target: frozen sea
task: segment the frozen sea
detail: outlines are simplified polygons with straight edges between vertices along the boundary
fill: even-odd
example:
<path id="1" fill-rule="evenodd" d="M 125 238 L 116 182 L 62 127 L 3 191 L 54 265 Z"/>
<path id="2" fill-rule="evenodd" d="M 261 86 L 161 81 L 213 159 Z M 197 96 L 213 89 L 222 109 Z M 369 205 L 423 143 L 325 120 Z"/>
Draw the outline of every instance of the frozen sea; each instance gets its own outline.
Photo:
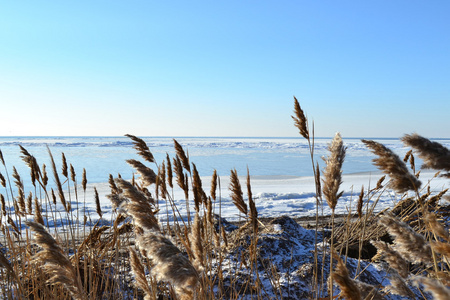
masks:
<path id="1" fill-rule="evenodd" d="M 203 187 L 208 192 L 212 173 L 216 169 L 221 181 L 221 212 L 224 217 L 234 219 L 238 217 L 238 210 L 231 204 L 228 187 L 229 170 L 235 169 L 244 178 L 247 172 L 247 166 L 250 171 L 253 193 L 260 216 L 272 217 L 286 214 L 297 217 L 315 215 L 314 185 L 310 153 L 307 141 L 300 137 L 277 138 L 244 137 L 174 137 L 189 154 L 190 161 L 196 164 L 198 170 L 203 179 Z M 21 158 L 19 144 L 27 149 L 37 160 L 41 166 L 44 162 L 50 175 L 50 162 L 47 147 L 52 151 L 58 170 L 61 166 L 61 153 L 65 153 L 68 163 L 72 164 L 80 182 L 83 169 L 85 167 L 89 185 L 87 197 L 87 212 L 96 220 L 93 192 L 93 186 L 98 187 L 105 221 L 111 216 L 111 205 L 105 196 L 109 192 L 107 182 L 110 173 L 115 177 L 119 174 L 126 179 L 131 179 L 134 170 L 124 161 L 128 159 L 140 159 L 133 147 L 131 140 L 126 137 L 0 137 L 0 149 L 6 162 L 7 171 L 0 165 L 0 172 L 5 176 L 12 173 L 12 166 L 16 167 L 24 182 L 25 194 L 34 190 L 29 179 L 29 170 Z M 373 156 L 359 138 L 344 138 L 344 143 L 347 148 L 346 158 L 343 166 L 344 180 L 342 187 L 344 195 L 338 202 L 337 213 L 345 213 L 352 208 L 362 186 L 367 187 L 375 185 L 381 174 L 372 164 Z M 159 164 L 167 155 L 174 157 L 173 137 L 141 137 L 149 147 Z M 314 148 L 314 161 L 319 163 L 321 170 L 325 166 L 321 157 L 328 156 L 327 148 L 332 138 L 316 138 Z M 401 157 L 409 150 L 397 139 L 375 138 L 374 140 L 382 143 Z M 398 198 L 395 193 L 387 192 L 379 199 L 378 210 L 394 205 Z M 439 191 L 448 184 L 447 180 L 438 178 L 432 180 L 432 190 Z M 185 202 L 183 194 L 176 190 L 174 194 L 175 202 L 180 203 L 181 213 L 185 213 L 183 206 Z M 423 171 L 422 180 L 425 185 L 434 175 L 434 171 Z M 434 139 L 449 148 L 450 139 Z M 0 193 L 4 194 L 10 192 L 4 189 L 0 186 Z M 421 161 L 416 158 L 418 168 Z"/>

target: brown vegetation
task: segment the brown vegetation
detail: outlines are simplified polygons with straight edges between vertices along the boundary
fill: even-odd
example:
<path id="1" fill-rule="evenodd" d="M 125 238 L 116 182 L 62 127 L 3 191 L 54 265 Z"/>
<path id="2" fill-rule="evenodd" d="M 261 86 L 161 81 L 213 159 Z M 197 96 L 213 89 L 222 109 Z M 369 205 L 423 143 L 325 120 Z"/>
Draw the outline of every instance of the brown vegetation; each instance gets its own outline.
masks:
<path id="1" fill-rule="evenodd" d="M 267 222 L 259 219 L 251 189 L 251 178 L 248 171 L 245 196 L 236 170 L 231 170 L 230 187 L 231 198 L 243 220 L 237 229 L 220 217 L 220 196 L 216 192 L 221 180 L 214 171 L 209 195 L 204 191 L 200 175 L 183 147 L 174 139 L 175 156 L 158 164 L 146 143 L 136 136 L 128 135 L 143 161 L 126 160 L 141 177 L 130 181 L 110 176 L 111 198 L 115 216 L 108 225 L 97 223 L 88 228 L 90 216 L 73 214 L 71 206 L 74 199 L 77 203 L 86 196 L 87 175 L 84 169 L 81 182 L 82 193 L 78 192 L 75 170 L 62 153 L 62 170 L 58 171 L 52 153 L 48 148 L 56 192 L 48 186 L 48 173 L 24 147 L 20 148 L 24 162 L 30 169 L 30 179 L 36 189 L 26 197 L 20 174 L 14 168 L 10 177 L 0 150 L 0 160 L 6 173 L 0 175 L 0 183 L 5 190 L 0 195 L 1 210 L 0 289 L 5 299 L 298 299 L 381 299 L 398 295 L 410 298 L 449 299 L 450 267 L 450 242 L 448 225 L 449 209 L 440 203 L 448 190 L 433 194 L 416 173 L 413 150 L 402 160 L 385 146 L 374 141 L 362 140 L 377 157 L 374 162 L 388 177 L 386 184 L 382 177 L 374 188 L 361 190 L 357 196 L 358 202 L 355 215 L 350 210 L 348 216 L 341 216 L 342 222 L 335 222 L 334 210 L 341 195 L 342 170 L 346 150 L 339 133 L 331 142 L 322 177 L 314 153 L 314 134 L 299 103 L 295 98 L 293 119 L 302 137 L 308 141 L 316 187 L 316 217 L 313 231 L 307 231 L 286 216 Z M 403 136 L 402 141 L 416 151 L 427 167 L 449 172 L 450 151 L 440 144 L 414 134 Z M 389 189 L 396 191 L 401 199 L 393 209 L 375 214 L 377 199 Z M 183 218 L 173 200 L 173 178 L 185 194 L 187 218 Z M 172 209 L 172 219 L 161 225 L 158 220 L 160 198 Z M 377 282 L 367 270 L 374 264 L 382 264 L 389 281 Z M 330 222 L 322 222 L 321 208 L 326 204 L 333 210 Z M 101 219 L 103 214 L 95 189 L 96 210 Z M 297 250 L 310 246 L 315 251 L 306 254 Z M 50 225 L 62 216 L 65 221 L 60 226 Z M 64 207 L 64 214 L 55 208 L 60 204 Z M 156 171 L 145 164 L 155 164 Z"/>

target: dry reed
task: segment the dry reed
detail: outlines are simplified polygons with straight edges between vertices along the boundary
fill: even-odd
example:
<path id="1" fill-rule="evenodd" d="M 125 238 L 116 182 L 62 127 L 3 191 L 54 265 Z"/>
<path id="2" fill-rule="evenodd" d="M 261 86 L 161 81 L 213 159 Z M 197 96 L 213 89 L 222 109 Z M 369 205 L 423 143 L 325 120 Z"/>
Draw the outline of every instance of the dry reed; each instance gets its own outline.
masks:
<path id="1" fill-rule="evenodd" d="M 210 194 L 212 199 L 216 200 L 216 195 L 217 185 L 218 177 L 217 172 L 218 171 L 214 170 L 211 181 L 211 185 Z"/>
<path id="2" fill-rule="evenodd" d="M 194 220 L 189 237 L 189 240 L 192 246 L 192 252 L 194 256 L 194 266 L 197 270 L 201 272 L 204 268 L 206 259 L 203 244 L 202 232 L 203 224 L 202 220 L 197 211 Z"/>
<path id="3" fill-rule="evenodd" d="M 132 270 L 135 275 L 137 286 L 143 290 L 145 295 L 144 300 L 150 300 L 151 298 L 152 293 L 145 275 L 145 270 L 137 254 L 134 249 L 130 247 L 128 250 L 129 250 L 130 254 L 130 265 Z"/>
<path id="4" fill-rule="evenodd" d="M 94 195 L 96 207 L 96 211 L 100 218 L 102 218 L 103 213 L 102 213 L 100 201 L 98 192 L 96 187 L 94 187 Z"/>
<path id="5" fill-rule="evenodd" d="M 419 152 L 419 156 L 423 161 L 422 168 L 430 168 L 438 170 L 444 170 L 450 173 L 450 150 L 441 144 L 437 142 L 433 142 L 415 133 L 413 134 L 408 134 L 401 138 L 404 144 L 413 148 Z M 448 176 L 450 174 L 444 174 Z"/>
<path id="6" fill-rule="evenodd" d="M 138 244 L 140 249 L 145 250 L 146 255 L 150 258 L 155 265 L 152 270 L 152 272 L 158 279 L 170 282 L 177 292 L 178 296 L 183 296 L 187 299 L 192 296 L 194 288 L 197 284 L 199 276 L 192 264 L 170 240 L 158 234 L 149 234 L 151 233 L 138 236 Z"/>
<path id="7" fill-rule="evenodd" d="M 47 147 L 48 153 L 50 157 L 52 166 L 53 173 L 57 188 L 58 188 L 58 192 L 60 200 L 64 207 L 67 212 L 69 212 L 68 206 L 66 203 L 66 201 L 64 193 L 60 179 L 58 174 L 53 156 L 50 150 L 51 149 Z"/>
<path id="8" fill-rule="evenodd" d="M 229 188 L 231 192 L 231 197 L 234 204 L 239 210 L 242 214 L 247 215 L 248 213 L 248 207 L 243 198 L 243 194 L 242 190 L 236 170 L 231 170 L 230 180 L 230 184 Z"/>
<path id="9" fill-rule="evenodd" d="M 394 153 L 389 149 L 383 145 L 377 142 L 369 140 L 361 140 L 372 152 L 379 157 L 373 160 L 375 165 L 381 170 L 385 173 L 390 176 L 391 180 L 389 186 L 396 191 L 400 193 L 408 192 L 406 191 L 410 190 L 415 191 L 419 189 L 422 183 L 415 177 L 417 176 L 411 174 L 403 161 Z"/>
<path id="10" fill-rule="evenodd" d="M 167 182 L 169 186 L 169 187 L 173 189 L 173 175 L 171 162 L 170 158 L 168 154 L 166 154 L 167 172 Z"/>
<path id="11" fill-rule="evenodd" d="M 159 227 L 158 220 L 156 219 L 154 210 L 150 204 L 153 203 L 153 199 L 148 198 L 145 194 L 140 191 L 130 183 L 120 178 L 116 178 L 115 182 L 119 188 L 123 190 L 123 195 L 131 201 L 122 203 L 122 205 L 127 212 L 132 215 L 136 225 L 140 227 L 145 230 L 155 230 L 159 231 Z"/>
<path id="12" fill-rule="evenodd" d="M 4 187 L 6 187 L 6 181 L 4 176 L 0 173 L 0 184 Z"/>
<path id="13" fill-rule="evenodd" d="M 430 245 L 428 244 L 423 236 L 417 233 L 405 223 L 401 222 L 394 217 L 388 215 L 384 215 L 379 218 L 379 223 L 384 226 L 388 233 L 395 238 L 393 249 L 403 256 L 407 260 L 414 263 L 419 263 L 432 264 L 432 253 Z"/>
<path id="14" fill-rule="evenodd" d="M 414 299 L 415 297 L 414 293 L 412 291 L 408 286 L 404 279 L 397 274 L 398 273 L 392 273 L 389 279 L 390 283 L 391 284 L 384 288 L 385 293 L 394 295 L 398 295 L 409 298 L 410 299 Z"/>
<path id="15" fill-rule="evenodd" d="M 141 176 L 141 180 L 143 184 L 143 186 L 148 186 L 152 184 L 156 183 L 156 178 L 157 176 L 154 171 L 150 168 L 149 168 L 142 163 L 138 161 L 133 159 L 126 160 L 126 162 L 134 168 L 139 174 Z"/>
<path id="16" fill-rule="evenodd" d="M 33 222 L 26 222 L 26 224 L 34 233 L 34 240 L 43 249 L 39 252 L 33 255 L 33 261 L 40 264 L 43 263 L 42 267 L 45 272 L 50 275 L 49 283 L 54 284 L 62 284 L 71 294 L 74 299 L 87 299 L 76 270 L 66 255 L 61 247 L 51 235 L 46 230 L 41 224 Z"/>
<path id="17" fill-rule="evenodd" d="M 384 259 L 388 263 L 390 267 L 397 271 L 399 275 L 403 278 L 407 278 L 409 274 L 409 270 L 408 263 L 402 256 L 399 252 L 395 251 L 391 246 L 384 242 L 380 241 L 370 241 L 377 249 L 379 256 Z"/>
<path id="18" fill-rule="evenodd" d="M 84 191 L 86 191 L 87 185 L 87 179 L 86 172 L 85 168 L 83 168 L 82 179 L 82 187 Z"/>
<path id="19" fill-rule="evenodd" d="M 113 213 L 112 226 L 85 227 L 89 231 L 78 241 L 69 238 L 77 235 L 79 217 L 64 213 L 63 230 L 58 237 L 59 244 L 43 227 L 57 221 L 56 214 L 62 215 L 51 202 L 57 204 L 54 189 L 46 190 L 48 177 L 43 164 L 40 172 L 36 159 L 21 146 L 22 158 L 30 169 L 29 178 L 34 186 L 34 194 L 25 189 L 20 176 L 15 167 L 12 176 L 17 190 L 6 189 L 6 198 L 0 193 L 2 215 L 6 220 L 2 228 L 0 263 L 2 268 L 0 289 L 6 299 L 23 296 L 23 298 L 66 298 L 84 299 L 141 297 L 141 293 L 129 285 L 129 271 L 134 272 L 137 287 L 143 290 L 145 299 L 185 299 L 296 298 L 285 292 L 278 268 L 292 263 L 292 257 L 284 257 L 282 262 L 260 257 L 264 246 L 260 243 L 268 232 L 259 219 L 251 188 L 250 173 L 247 167 L 247 206 L 236 170 L 231 171 L 230 182 L 231 200 L 248 221 L 238 230 L 246 239 L 241 243 L 225 230 L 225 222 L 220 215 L 221 196 L 218 191 L 219 177 L 214 170 L 209 197 L 203 189 L 200 174 L 179 143 L 174 140 L 176 156 L 172 161 L 168 154 L 158 169 L 158 175 L 137 160 L 127 160 L 141 176 L 131 183 L 120 177 L 114 180 L 110 174 L 111 201 L 119 214 Z M 411 298 L 416 296 L 408 286 L 413 273 L 427 275 L 428 279 L 415 277 L 438 299 L 449 299 L 449 290 L 442 283 L 449 284 L 448 259 L 450 254 L 448 222 L 440 202 L 447 190 L 436 193 L 429 186 L 419 191 L 420 181 L 405 167 L 408 160 L 414 173 L 415 165 L 413 152 L 408 152 L 403 162 L 384 146 L 372 141 L 363 141 L 379 158 L 374 162 L 391 177 L 390 186 L 399 192 L 416 191 L 416 197 L 404 198 L 399 215 L 416 227 L 417 231 L 389 215 L 380 218 L 380 222 L 395 239 L 392 245 L 379 241 L 373 243 L 390 267 L 389 276 L 391 284 L 382 289 L 387 297 L 398 294 Z M 355 270 L 346 267 L 342 257 L 330 257 L 330 272 L 323 267 L 328 258 L 325 253 L 334 253 L 334 247 L 347 254 L 349 241 L 337 243 L 316 231 L 311 293 L 311 298 L 381 299 L 378 288 L 349 277 Z M 295 125 L 310 146 L 317 200 L 316 230 L 319 228 L 319 207 L 323 209 L 322 192 L 333 212 L 341 195 L 339 191 L 345 151 L 340 135 L 336 135 L 329 148 L 330 152 L 322 181 L 318 163 L 314 161 L 314 129 L 310 134 L 304 113 L 295 97 Z M 348 240 L 361 240 L 359 247 L 364 247 L 368 239 L 376 239 L 383 232 L 375 221 L 378 217 L 373 210 L 378 199 L 383 191 L 383 176 L 374 188 L 360 192 L 357 206 L 358 220 L 351 219 L 351 211 L 345 222 L 337 226 Z M 184 223 L 184 216 L 180 215 L 172 195 L 168 194 L 166 183 L 173 189 L 172 176 L 176 176 L 177 185 L 184 191 L 189 215 L 188 189 L 192 188 L 196 209 L 195 220 Z M 166 223 L 169 228 L 160 227 L 157 217 L 158 205 L 147 188 L 155 182 L 156 197 L 161 194 L 173 208 L 173 224 Z M 57 191 L 66 211 L 70 212 L 70 203 L 65 202 L 64 195 L 78 203 L 79 199 L 75 189 L 75 200 L 71 194 L 69 180 L 64 192 L 49 148 Z M 36 241 L 43 249 L 32 256 L 36 251 L 23 228 L 22 215 L 33 213 L 35 222 L 27 224 L 34 233 Z M 127 135 L 133 142 L 134 147 L 146 161 L 157 164 L 146 143 L 135 136 Z M 68 165 L 62 153 L 62 175 L 68 179 L 68 172 L 76 190 L 76 175 L 72 164 Z M 446 154 L 440 154 L 425 165 L 445 169 L 441 161 Z M 362 272 L 358 263 L 355 275 L 364 279 L 364 263 L 359 250 Z M 0 184 L 4 187 L 12 184 L 6 169 L 6 178 L 0 174 Z M 98 192 L 94 189 L 97 213 L 102 217 Z M 320 278 L 330 275 L 329 294 Z M 329 241 L 330 251 L 316 246 L 323 241 Z M 333 280 L 341 289 L 339 296 L 333 294 Z M 83 169 L 82 186 L 86 196 L 86 170 Z M 294 242 L 290 253 L 297 251 L 298 245 Z M 364 199 L 367 199 L 367 210 L 363 216 Z M 289 241 L 288 231 L 283 231 L 283 237 Z M 172 235 L 174 243 L 162 232 Z M 87 215 L 79 218 L 87 224 Z M 33 264 L 43 265 L 43 272 Z M 244 252 L 231 252 L 240 247 Z M 112 279 L 106 279 L 103 274 L 110 274 Z M 287 291 L 295 292 L 294 284 Z M 268 289 L 272 289 L 274 297 L 269 295 Z M 416 264 L 409 267 L 406 260 Z M 289 278 L 297 276 L 294 270 Z M 5 164 L 0 150 L 0 160 Z M 439 268 L 428 267 L 433 263 Z M 335 227 L 332 217 L 332 233 Z M 425 240 L 419 231 L 430 240 Z M 434 212 L 427 213 L 426 208 Z M 407 143 L 412 143 L 408 136 Z"/>
<path id="20" fill-rule="evenodd" d="M 186 154 L 182 146 L 174 139 L 173 138 L 175 150 L 177 155 L 180 159 L 182 163 L 184 168 L 190 173 L 191 171 L 190 167 L 189 158 Z"/>
<path id="21" fill-rule="evenodd" d="M 293 118 L 295 126 L 299 129 L 300 135 L 309 140 L 310 137 L 308 128 L 307 119 L 303 111 L 300 106 L 298 101 L 294 95 L 294 108 L 295 116 L 290 116 Z"/>
<path id="22" fill-rule="evenodd" d="M 155 159 L 148 146 L 143 140 L 133 135 L 128 134 L 124 135 L 128 137 L 133 141 L 133 146 L 136 151 L 137 149 L 138 154 L 148 162 L 153 163 L 155 162 Z"/>
<path id="23" fill-rule="evenodd" d="M 425 286 L 425 290 L 429 292 L 433 295 L 433 299 L 438 300 L 446 300 L 450 299 L 450 289 L 438 281 L 433 279 L 421 276 L 417 276 L 414 278 L 415 282 L 423 284 Z"/>
<path id="24" fill-rule="evenodd" d="M 343 146 L 343 142 L 340 134 L 337 132 L 331 144 L 328 148 L 330 155 L 325 161 L 326 163 L 326 167 L 323 173 L 324 178 L 322 190 L 326 200 L 330 208 L 334 211 L 337 204 L 339 198 L 342 196 L 343 192 L 339 192 L 340 185 L 342 184 L 342 167 L 345 157 L 346 147 Z"/>
<path id="25" fill-rule="evenodd" d="M 336 267 L 333 273 L 333 279 L 330 278 L 330 283 L 332 286 L 332 280 L 336 282 L 339 286 L 341 291 L 341 296 L 349 300 L 358 300 L 362 299 L 361 297 L 361 293 L 355 281 L 351 279 L 347 268 L 342 260 L 339 256 L 335 254 L 334 257 L 337 261 Z M 332 287 L 330 287 L 330 291 L 332 291 Z"/>

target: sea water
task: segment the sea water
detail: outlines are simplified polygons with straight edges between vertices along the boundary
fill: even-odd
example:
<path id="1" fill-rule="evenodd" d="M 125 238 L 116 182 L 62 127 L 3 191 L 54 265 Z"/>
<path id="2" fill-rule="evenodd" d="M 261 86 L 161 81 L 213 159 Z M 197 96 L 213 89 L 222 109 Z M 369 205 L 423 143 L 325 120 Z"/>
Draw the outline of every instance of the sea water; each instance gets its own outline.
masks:
<path id="1" fill-rule="evenodd" d="M 319 164 L 321 170 L 324 166 L 323 158 L 328 155 L 328 146 L 332 138 L 316 138 L 314 142 L 314 155 L 312 161 L 310 151 L 310 146 L 306 140 L 300 137 L 175 137 L 188 154 L 191 162 L 195 164 L 201 176 L 210 176 L 215 169 L 220 176 L 228 176 L 231 170 L 236 169 L 239 175 L 247 175 L 247 167 L 252 176 L 312 176 L 312 162 Z M 49 151 L 51 151 L 58 169 L 60 172 L 62 163 L 61 157 L 63 152 L 68 163 L 72 164 L 80 182 L 83 169 L 86 169 L 88 182 L 93 183 L 107 182 L 110 173 L 115 177 L 120 173 L 123 178 L 130 179 L 134 170 L 126 163 L 126 159 L 137 159 L 142 161 L 133 148 L 133 144 L 129 137 L 0 137 L 0 148 L 7 165 L 7 170 L 0 166 L 0 174 L 11 173 L 13 165 L 22 177 L 26 188 L 32 188 L 29 179 L 29 169 L 22 160 L 19 145 L 25 148 L 31 155 L 35 156 L 40 165 L 46 164 L 48 173 L 52 172 Z M 372 164 L 372 160 L 375 156 L 366 148 L 359 138 L 344 139 L 344 143 L 347 148 L 346 158 L 343 167 L 343 174 L 349 174 L 376 171 L 376 167 Z M 156 164 L 147 164 L 154 169 L 165 159 L 167 154 L 172 158 L 175 154 L 172 137 L 141 137 L 148 145 L 156 160 Z M 374 140 L 383 144 L 401 157 L 409 150 L 397 139 L 378 138 Z M 437 140 L 445 146 L 450 147 L 450 138 Z"/>
<path id="2" fill-rule="evenodd" d="M 296 217 L 316 215 L 316 203 L 312 164 L 319 164 L 319 169 L 323 170 L 325 164 L 322 158 L 327 156 L 331 138 L 317 138 L 312 146 L 304 138 L 209 137 L 178 137 L 176 139 L 188 154 L 191 162 L 195 164 L 204 181 L 205 192 L 209 189 L 207 181 L 215 169 L 221 178 L 220 199 L 220 211 L 223 217 L 232 220 L 238 218 L 239 213 L 231 200 L 228 188 L 230 171 L 236 169 L 238 175 L 245 176 L 248 168 L 252 181 L 253 195 L 259 216 L 273 217 L 285 214 Z M 7 167 L 0 166 L 0 173 L 9 178 L 14 186 L 12 176 L 13 166 L 17 169 L 25 188 L 25 195 L 34 191 L 29 175 L 30 171 L 21 158 L 20 145 L 36 158 L 42 170 L 42 164 L 46 164 L 49 177 L 53 179 L 49 151 L 53 155 L 58 173 L 62 170 L 62 153 L 64 153 L 68 164 L 72 164 L 80 185 L 83 169 L 86 169 L 88 184 L 87 194 L 82 196 L 83 204 L 72 202 L 72 214 L 89 215 L 91 225 L 100 220 L 107 223 L 113 219 L 113 209 L 110 201 L 106 196 L 110 191 L 107 182 L 110 174 L 116 177 L 120 174 L 124 179 L 131 179 L 134 171 L 126 162 L 127 158 L 143 161 L 137 154 L 129 137 L 0 137 L 0 147 Z M 353 209 L 361 187 L 370 188 L 381 176 L 381 172 L 371 163 L 375 156 L 365 146 L 360 139 L 343 139 L 347 152 L 343 168 L 344 178 L 340 190 L 344 192 L 336 208 L 336 213 L 344 214 Z M 168 154 L 171 159 L 175 156 L 174 141 L 169 137 L 142 137 L 149 147 L 156 160 L 155 164 L 145 163 L 156 171 Z M 383 144 L 402 158 L 409 149 L 396 139 L 379 138 L 374 140 Z M 387 192 L 377 199 L 377 211 L 393 206 L 398 200 L 398 195 Z M 173 200 L 183 217 L 186 217 L 184 193 L 176 188 Z M 434 179 L 431 189 L 436 193 L 448 187 L 448 180 Z M 98 188 L 103 218 L 97 216 L 94 198 L 94 187 Z M 61 212 L 60 217 L 51 224 L 62 224 L 67 221 L 62 204 L 58 203 L 57 210 Z M 424 186 L 433 175 L 433 170 L 421 176 Z M 160 216 L 162 222 L 166 215 L 164 211 L 165 203 L 160 198 Z M 450 147 L 450 139 L 437 140 L 446 147 Z M 420 167 L 421 161 L 416 158 L 417 171 Z M 51 179 L 48 186 L 55 187 L 55 182 Z M 324 214 L 331 214 L 325 204 Z M 8 195 L 9 189 L 0 192 Z M 312 159 L 310 145 L 314 151 Z M 14 210 L 10 202 L 9 209 Z M 43 215 L 46 209 L 43 205 Z M 13 185 L 12 190 L 17 190 Z"/>

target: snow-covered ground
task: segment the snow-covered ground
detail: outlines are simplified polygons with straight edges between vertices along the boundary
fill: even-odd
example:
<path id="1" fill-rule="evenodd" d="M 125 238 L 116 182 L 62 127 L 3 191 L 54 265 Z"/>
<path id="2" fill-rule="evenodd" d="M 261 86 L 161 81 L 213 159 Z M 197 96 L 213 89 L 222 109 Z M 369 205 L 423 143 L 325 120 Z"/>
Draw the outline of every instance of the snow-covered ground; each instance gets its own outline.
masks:
<path id="1" fill-rule="evenodd" d="M 216 169 L 219 176 L 217 199 L 214 203 L 214 212 L 231 221 L 242 217 L 231 200 L 229 186 L 230 169 L 236 169 L 240 177 L 244 197 L 247 201 L 246 180 L 247 166 L 250 170 L 251 188 L 259 217 L 277 217 L 284 216 L 295 217 L 316 216 L 316 189 L 312 172 L 308 146 L 304 140 L 289 138 L 184 138 L 178 140 L 189 153 L 191 162 L 195 163 L 201 175 L 203 188 L 209 196 L 212 171 Z M 18 145 L 22 145 L 37 158 L 39 164 L 46 163 L 50 179 L 49 186 L 55 188 L 46 146 L 50 147 L 59 170 L 61 166 L 61 152 L 65 153 L 68 163 L 72 164 L 77 174 L 77 183 L 81 182 L 82 169 L 86 167 L 88 182 L 86 192 L 77 184 L 77 196 L 72 182 L 63 182 L 67 201 L 71 203 L 70 219 L 58 198 L 56 208 L 47 201 L 42 201 L 42 215 L 49 216 L 48 223 L 50 228 L 57 228 L 58 232 L 64 231 L 63 225 L 78 219 L 80 226 L 84 221 L 83 215 L 88 215 L 88 225 L 101 224 L 111 224 L 115 216 L 111 202 L 107 197 L 111 190 L 107 182 L 109 173 L 116 177 L 119 172 L 124 179 L 131 179 L 134 170 L 125 163 L 127 159 L 140 159 L 127 138 L 62 138 L 0 138 L 0 148 L 7 164 L 6 169 L 0 166 L 0 172 L 11 177 L 12 189 L 0 189 L 7 201 L 8 208 L 15 222 L 11 193 L 16 197 L 18 193 L 11 176 L 13 164 L 22 176 L 26 197 L 29 192 L 44 196 L 33 188 L 29 179 L 29 170 L 21 160 Z M 312 232 L 302 228 L 288 218 L 274 219 L 272 231 L 261 234 L 261 249 L 268 251 L 261 253 L 277 263 L 290 256 L 292 265 L 287 269 L 280 269 L 280 285 L 284 286 L 283 295 L 286 299 L 299 299 L 310 293 L 310 287 L 304 279 L 311 277 L 310 270 L 314 248 Z M 342 196 L 336 207 L 336 214 L 346 214 L 354 211 L 362 186 L 366 192 L 375 186 L 383 174 L 370 163 L 374 157 L 357 138 L 344 141 L 348 148 L 343 170 Z M 400 200 L 401 195 L 387 189 L 379 193 L 366 195 L 364 199 L 368 205 L 376 204 L 376 212 L 392 207 Z M 168 138 L 146 138 L 159 164 L 168 155 L 174 157 L 172 140 Z M 434 176 L 435 172 L 431 170 L 422 170 L 420 176 L 422 187 L 437 193 L 449 187 L 450 180 Z M 363 261 L 367 282 L 386 285 L 386 271 Z M 173 191 L 169 190 L 181 216 L 186 219 L 187 213 L 184 192 L 176 186 Z M 320 139 L 316 141 L 314 161 L 323 166 L 321 157 L 327 155 L 327 145 L 330 139 Z M 173 218 L 172 210 L 166 213 L 166 200 L 159 200 L 159 219 L 162 224 Z M 379 140 L 402 157 L 407 151 L 397 140 Z M 94 187 L 98 190 L 102 217 L 97 214 Z M 347 265 L 352 273 L 356 269 L 357 261 L 348 257 Z M 266 290 L 270 291 L 271 286 L 263 271 L 260 275 Z M 329 215 L 331 212 L 325 202 L 320 210 L 320 214 Z M 284 253 L 278 244 L 279 240 L 290 242 Z M 232 266 L 237 256 L 230 255 L 224 261 Z M 190 211 L 194 208 L 192 193 L 189 198 Z M 449 140 L 442 140 L 443 145 L 449 147 Z M 21 218 L 32 220 L 34 215 L 28 215 Z M 154 185 L 148 189 L 154 195 Z M 421 162 L 416 158 L 418 169 Z M 223 269 L 226 277 L 229 270 Z M 156 166 L 149 166 L 156 170 Z"/>
<path id="2" fill-rule="evenodd" d="M 248 167 L 250 171 L 253 197 L 260 217 L 274 217 L 287 214 L 292 217 L 313 216 L 316 212 L 315 188 L 308 145 L 304 139 L 298 138 L 179 138 L 178 140 L 189 154 L 191 162 L 195 163 L 202 178 L 204 191 L 209 194 L 211 175 L 215 168 L 220 177 L 220 191 L 214 209 L 224 217 L 231 220 L 239 218 L 238 210 L 230 201 L 229 180 L 230 169 L 235 169 L 242 178 L 241 185 L 246 196 L 245 177 Z M 88 214 L 94 223 L 99 217 L 96 212 L 94 189 L 94 185 L 99 193 L 104 223 L 110 221 L 112 216 L 112 206 L 106 195 L 110 193 L 107 181 L 110 173 L 116 177 L 119 172 L 126 179 L 131 179 L 134 170 L 124 161 L 131 158 L 139 159 L 128 137 L 80 137 L 10 138 L 0 138 L 0 148 L 5 159 L 10 177 L 13 164 L 22 176 L 25 188 L 25 195 L 35 191 L 29 180 L 29 170 L 21 159 L 18 144 L 24 146 L 41 163 L 47 164 L 47 173 L 52 174 L 46 144 L 51 149 L 56 162 L 57 168 L 61 168 L 61 152 L 64 152 L 69 164 L 73 164 L 79 184 L 83 168 L 87 171 L 88 186 L 86 196 L 78 186 L 78 204 L 75 199 L 73 185 L 71 189 L 73 215 Z M 345 192 L 338 202 L 335 213 L 344 214 L 353 210 L 362 186 L 366 189 L 373 187 L 382 175 L 370 162 L 374 157 L 359 139 L 343 139 L 348 152 L 343 167 L 344 176 L 341 190 Z M 162 138 L 144 138 L 159 164 L 168 155 L 174 157 L 173 139 L 164 137 Z M 377 211 L 394 206 L 400 197 L 391 191 L 386 191 L 379 197 L 373 197 L 370 201 L 378 200 Z M 322 156 L 326 156 L 329 139 L 316 139 L 315 144 L 315 155 L 314 160 L 323 166 Z M 397 139 L 376 139 L 401 156 L 408 151 Z M 184 193 L 176 187 L 172 196 L 182 215 L 186 216 Z M 433 191 L 438 192 L 448 186 L 449 180 L 435 177 L 430 183 Z M 422 171 L 421 178 L 424 187 L 434 175 L 434 171 Z M 165 218 L 166 201 L 160 201 L 161 221 Z M 450 140 L 438 140 L 448 148 Z M 324 215 L 330 214 L 328 207 L 324 205 Z M 6 170 L 0 166 L 0 172 L 6 176 Z M 58 203 L 58 210 L 64 211 L 63 205 Z M 9 190 L 0 190 L 1 194 L 7 195 Z M 53 178 L 48 183 L 54 186 Z M 416 159 L 418 166 L 421 160 Z M 148 165 L 155 170 L 155 166 Z"/>
<path id="3" fill-rule="evenodd" d="M 316 208 L 315 187 L 313 177 L 275 176 L 253 176 L 251 180 L 252 194 L 260 217 L 275 217 L 286 215 L 293 217 L 315 216 Z M 382 174 L 377 172 L 375 173 L 353 174 L 344 175 L 341 190 L 345 192 L 338 202 L 336 209 L 336 214 L 346 214 L 350 209 L 354 212 L 362 186 L 366 189 L 375 187 Z M 228 220 L 237 220 L 240 213 L 231 201 L 228 177 L 220 177 L 221 186 L 220 193 L 217 192 L 218 198 L 215 204 L 215 212 L 219 213 Z M 370 205 L 377 199 L 376 211 L 380 211 L 386 208 L 393 207 L 400 199 L 400 195 L 388 190 L 370 200 Z M 433 178 L 435 173 L 430 171 L 420 173 L 423 186 L 429 183 L 432 191 L 439 192 L 449 187 L 450 180 L 441 178 Z M 112 210 L 111 202 L 104 196 L 110 193 L 108 183 L 95 184 L 100 195 L 101 205 L 105 220 L 109 217 Z M 174 201 L 182 215 L 186 217 L 186 205 L 184 193 L 177 187 L 174 191 Z M 97 219 L 94 201 L 93 188 L 89 187 L 87 196 L 90 213 L 93 219 Z M 204 192 L 209 193 L 211 177 L 202 177 Z M 160 220 L 165 221 L 165 201 L 160 199 Z M 241 177 L 241 185 L 246 200 L 246 177 Z M 323 215 L 330 215 L 331 211 L 325 203 Z M 190 203 L 192 211 L 194 203 L 193 199 Z"/>

